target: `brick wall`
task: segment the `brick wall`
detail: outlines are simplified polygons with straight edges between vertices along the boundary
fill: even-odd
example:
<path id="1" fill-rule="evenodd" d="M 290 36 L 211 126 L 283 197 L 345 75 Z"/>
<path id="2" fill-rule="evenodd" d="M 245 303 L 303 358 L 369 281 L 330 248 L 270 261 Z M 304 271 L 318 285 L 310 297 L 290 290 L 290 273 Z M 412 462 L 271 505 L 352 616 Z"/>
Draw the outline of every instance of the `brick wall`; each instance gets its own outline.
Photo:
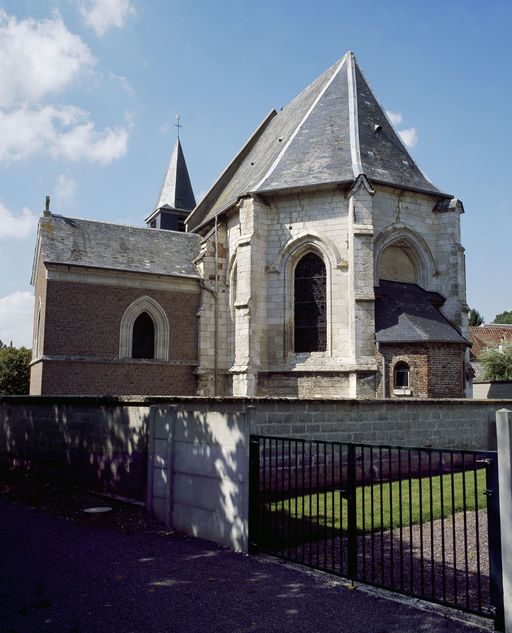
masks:
<path id="1" fill-rule="evenodd" d="M 31 372 L 31 394 L 60 395 L 70 394 L 104 395 L 108 394 L 195 395 L 196 383 L 194 372 L 197 365 L 197 312 L 199 304 L 199 292 L 186 292 L 112 286 L 97 284 L 38 279 L 36 293 L 46 298 L 44 338 L 42 350 L 43 358 L 34 363 Z M 120 324 L 123 314 L 130 304 L 141 296 L 149 296 L 160 304 L 169 317 L 169 362 L 132 360 L 122 362 L 119 358 Z"/>
<path id="2" fill-rule="evenodd" d="M 199 303 L 198 293 L 185 293 L 173 291 L 162 291 L 48 280 L 47 285 L 46 328 L 44 346 L 44 354 L 48 354 L 107 357 L 117 358 L 119 354 L 119 330 L 121 319 L 125 311 L 132 302 L 142 296 L 149 296 L 160 304 L 168 316 L 170 325 L 169 359 L 195 361 L 197 356 L 196 341 L 196 314 Z"/>
<path id="3" fill-rule="evenodd" d="M 429 397 L 436 398 L 442 398 L 459 397 L 463 395 L 464 389 L 464 350 L 459 346 L 452 346 L 437 344 L 429 344 Z"/>
<path id="4" fill-rule="evenodd" d="M 409 377 L 410 393 L 407 397 L 422 398 L 459 398 L 464 397 L 464 348 L 459 345 L 439 344 L 432 343 L 426 344 L 381 345 L 381 352 L 378 356 L 378 363 L 381 374 L 381 381 L 378 392 L 378 397 L 403 398 L 393 393 L 394 381 L 394 369 L 397 363 L 402 361 L 408 363 L 410 372 Z M 382 358 L 385 358 L 385 382 L 386 394 L 383 393 L 382 368 Z"/>
<path id="5" fill-rule="evenodd" d="M 45 361 L 38 366 L 44 365 L 42 372 L 41 392 L 45 395 L 133 395 L 137 394 L 160 395 L 193 395 L 195 391 L 195 364 L 174 365 L 170 363 L 155 361 L 100 362 L 68 361 Z M 38 364 L 32 369 L 37 376 Z"/>

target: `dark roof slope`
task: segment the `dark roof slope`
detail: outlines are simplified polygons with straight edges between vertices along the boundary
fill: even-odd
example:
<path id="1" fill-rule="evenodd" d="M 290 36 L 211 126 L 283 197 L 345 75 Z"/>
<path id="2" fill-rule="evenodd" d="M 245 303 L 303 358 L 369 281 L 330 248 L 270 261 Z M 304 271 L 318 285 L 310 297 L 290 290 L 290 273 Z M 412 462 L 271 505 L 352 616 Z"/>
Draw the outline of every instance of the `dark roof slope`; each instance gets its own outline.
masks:
<path id="1" fill-rule="evenodd" d="M 198 235 L 162 230 L 133 227 L 131 226 L 51 215 L 40 219 L 38 231 L 42 256 L 45 263 L 52 263 L 136 272 L 193 277 L 198 277 L 198 272 L 192 260 L 199 254 L 199 245 L 200 239 Z"/>
<path id="2" fill-rule="evenodd" d="M 438 293 L 429 292 L 424 290 L 416 284 L 379 280 L 379 286 L 376 290 L 375 319 L 377 341 L 381 343 L 408 343 L 435 342 L 469 344 L 467 340 L 458 332 L 435 306 L 443 304 L 444 300 Z"/>
<path id="3" fill-rule="evenodd" d="M 420 171 L 388 119 L 362 74 L 353 54 L 349 52 L 314 81 L 280 112 L 268 118 L 251 139 L 250 150 L 246 147 L 232 163 L 234 168 L 227 170 L 214 186 L 216 195 L 207 195 L 190 215 L 187 222 L 190 229 L 196 229 L 233 205 L 239 197 L 248 193 L 262 193 L 295 188 L 352 182 L 361 174 L 380 183 L 445 197 Z"/>

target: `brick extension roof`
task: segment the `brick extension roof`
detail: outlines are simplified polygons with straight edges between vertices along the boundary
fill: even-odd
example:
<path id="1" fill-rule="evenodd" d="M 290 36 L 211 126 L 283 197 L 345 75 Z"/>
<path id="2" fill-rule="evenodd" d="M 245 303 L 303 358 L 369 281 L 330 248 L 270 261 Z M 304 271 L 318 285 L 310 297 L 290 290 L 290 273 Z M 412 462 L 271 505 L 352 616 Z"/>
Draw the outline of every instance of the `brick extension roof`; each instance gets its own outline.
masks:
<path id="1" fill-rule="evenodd" d="M 235 204 L 239 197 L 249 193 L 262 193 L 303 187 L 351 183 L 361 174 L 365 174 L 372 182 L 423 192 L 446 198 L 452 197 L 441 193 L 421 172 L 391 124 L 365 79 L 353 54 L 349 52 L 320 76 L 278 113 L 273 109 L 205 197 L 187 219 L 189 230 L 194 230 Z"/>
<path id="2" fill-rule="evenodd" d="M 40 249 L 44 263 L 62 264 L 125 271 L 191 277 L 200 277 L 192 260 L 199 255 L 200 235 L 153 229 L 53 215 L 40 218 L 38 230 L 38 247 L 35 257 Z"/>
<path id="3" fill-rule="evenodd" d="M 459 333 L 436 307 L 444 304 L 444 298 L 437 293 L 426 291 L 417 285 L 410 283 L 379 280 L 379 286 L 375 290 L 376 297 L 375 310 L 376 337 L 379 343 L 416 343 L 435 342 L 469 344 L 467 340 Z"/>
<path id="4" fill-rule="evenodd" d="M 506 325 L 488 324 L 490 325 L 470 326 L 469 329 L 470 339 L 472 343 L 472 347 L 471 352 L 473 357 L 478 357 L 480 353 L 488 348 L 495 349 L 504 341 L 512 341 L 512 325 Z"/>

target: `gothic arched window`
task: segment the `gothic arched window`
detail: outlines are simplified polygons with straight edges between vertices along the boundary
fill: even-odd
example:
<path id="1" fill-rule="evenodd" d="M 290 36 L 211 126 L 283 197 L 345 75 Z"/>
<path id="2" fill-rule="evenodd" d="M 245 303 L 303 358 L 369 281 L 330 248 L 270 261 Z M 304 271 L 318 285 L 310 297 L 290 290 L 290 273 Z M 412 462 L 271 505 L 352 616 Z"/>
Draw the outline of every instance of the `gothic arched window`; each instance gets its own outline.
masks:
<path id="1" fill-rule="evenodd" d="M 155 343 L 155 328 L 153 320 L 149 314 L 144 311 L 136 318 L 133 325 L 132 352 L 132 358 L 147 359 L 154 359 Z"/>
<path id="2" fill-rule="evenodd" d="M 295 268 L 294 283 L 294 349 L 296 353 L 305 352 L 326 351 L 327 318 L 326 293 L 326 268 L 322 259 L 314 253 L 310 252 L 302 257 Z"/>

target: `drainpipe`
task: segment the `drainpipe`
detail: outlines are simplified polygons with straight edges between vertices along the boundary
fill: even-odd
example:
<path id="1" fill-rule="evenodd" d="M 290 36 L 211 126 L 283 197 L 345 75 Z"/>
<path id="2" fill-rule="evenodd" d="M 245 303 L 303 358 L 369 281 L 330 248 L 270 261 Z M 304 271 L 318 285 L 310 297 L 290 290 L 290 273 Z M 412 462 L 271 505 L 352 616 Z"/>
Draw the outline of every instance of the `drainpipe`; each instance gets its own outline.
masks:
<path id="1" fill-rule="evenodd" d="M 382 356 L 382 373 L 383 393 L 383 397 L 385 400 L 386 396 L 386 366 L 385 357 L 383 353 L 381 352 L 379 340 L 376 343 L 377 350 Z"/>
<path id="2" fill-rule="evenodd" d="M 215 286 L 214 323 L 214 396 L 218 396 L 218 276 L 218 223 L 218 219 L 215 215 L 215 231 L 214 235 L 215 253 Z"/>

